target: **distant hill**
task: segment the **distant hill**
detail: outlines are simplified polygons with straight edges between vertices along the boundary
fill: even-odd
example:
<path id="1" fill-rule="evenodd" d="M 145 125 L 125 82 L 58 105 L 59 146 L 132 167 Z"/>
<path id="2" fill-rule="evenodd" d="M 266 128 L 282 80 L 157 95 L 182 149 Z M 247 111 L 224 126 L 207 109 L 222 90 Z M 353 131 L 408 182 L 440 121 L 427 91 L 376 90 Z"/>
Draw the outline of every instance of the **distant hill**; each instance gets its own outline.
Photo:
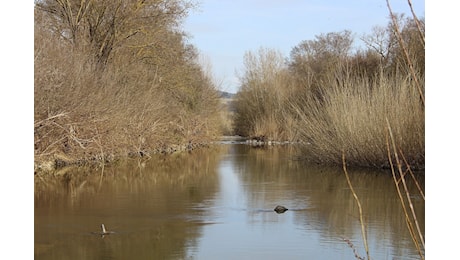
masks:
<path id="1" fill-rule="evenodd" d="M 220 91 L 219 89 L 218 94 L 219 92 L 219 97 L 222 98 L 232 98 L 236 95 L 233 93 L 226 92 L 224 91 Z"/>

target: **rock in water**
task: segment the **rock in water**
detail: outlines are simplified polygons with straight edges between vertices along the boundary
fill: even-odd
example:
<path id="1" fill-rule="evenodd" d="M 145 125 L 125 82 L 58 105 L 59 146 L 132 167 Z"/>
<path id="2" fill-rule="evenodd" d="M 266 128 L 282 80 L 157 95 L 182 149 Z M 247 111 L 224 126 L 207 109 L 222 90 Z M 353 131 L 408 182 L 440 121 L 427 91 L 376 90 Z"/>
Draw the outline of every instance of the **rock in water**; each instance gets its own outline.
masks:
<path id="1" fill-rule="evenodd" d="M 275 207 L 274 211 L 279 214 L 283 213 L 288 210 L 286 207 L 278 205 L 278 206 Z"/>

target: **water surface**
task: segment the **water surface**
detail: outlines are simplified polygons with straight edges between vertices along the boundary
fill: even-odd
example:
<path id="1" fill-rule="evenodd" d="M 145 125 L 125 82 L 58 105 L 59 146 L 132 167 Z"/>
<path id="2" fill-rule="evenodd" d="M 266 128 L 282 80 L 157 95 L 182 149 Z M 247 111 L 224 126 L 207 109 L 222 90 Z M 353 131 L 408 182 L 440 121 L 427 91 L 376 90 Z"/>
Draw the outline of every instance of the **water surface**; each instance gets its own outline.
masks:
<path id="1" fill-rule="evenodd" d="M 133 159 L 102 169 L 70 169 L 57 173 L 53 176 L 35 176 L 35 245 L 34 253 L 36 259 L 356 259 L 355 254 L 362 257 L 366 256 L 362 240 L 358 209 L 341 168 L 305 164 L 297 160 L 295 148 L 289 147 L 252 148 L 239 144 L 226 144 L 182 154 L 155 157 L 148 160 Z M 366 225 L 371 259 L 420 259 L 409 234 L 392 178 L 390 173 L 349 169 L 351 180 L 362 204 Z M 412 185 L 410 189 L 421 228 L 424 233 L 424 203 Z M 102 222 L 113 234 L 103 236 L 92 234 L 100 231 Z M 273 211 L 276 205 L 286 206 L 289 210 L 279 215 Z M 423 187 L 423 178 L 419 179 Z"/>

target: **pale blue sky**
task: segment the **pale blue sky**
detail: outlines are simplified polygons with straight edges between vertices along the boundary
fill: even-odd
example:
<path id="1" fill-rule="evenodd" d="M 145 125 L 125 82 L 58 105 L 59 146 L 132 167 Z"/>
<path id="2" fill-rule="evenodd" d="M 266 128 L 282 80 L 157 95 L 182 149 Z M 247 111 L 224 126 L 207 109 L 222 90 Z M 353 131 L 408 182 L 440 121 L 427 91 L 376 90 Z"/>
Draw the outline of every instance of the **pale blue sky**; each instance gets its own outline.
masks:
<path id="1" fill-rule="evenodd" d="M 355 34 L 355 44 L 361 44 L 359 37 L 366 33 L 370 33 L 373 26 L 378 25 L 385 26 L 388 22 L 389 13 L 385 0 L 243 0 L 198 0 L 200 4 L 199 8 L 190 13 L 184 23 L 185 31 L 191 35 L 190 42 L 194 44 L 205 58 L 211 63 L 216 81 L 221 84 L 220 89 L 234 93 L 238 90 L 239 83 L 236 72 L 243 74 L 243 56 L 246 51 L 256 51 L 261 47 L 273 48 L 280 51 L 287 57 L 292 48 L 303 40 L 314 39 L 314 36 L 322 33 L 337 32 L 348 29 Z M 390 0 L 393 12 L 411 15 L 407 0 Z M 416 13 L 420 17 L 425 16 L 425 2 L 421 0 L 411 0 Z"/>

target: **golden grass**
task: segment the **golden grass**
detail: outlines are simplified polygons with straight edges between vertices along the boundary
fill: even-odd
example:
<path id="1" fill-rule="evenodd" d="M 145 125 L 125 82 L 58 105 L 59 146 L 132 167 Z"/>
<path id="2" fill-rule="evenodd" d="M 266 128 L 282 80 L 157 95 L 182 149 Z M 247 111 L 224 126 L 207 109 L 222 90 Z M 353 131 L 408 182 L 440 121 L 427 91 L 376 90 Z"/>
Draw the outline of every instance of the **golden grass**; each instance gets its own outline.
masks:
<path id="1" fill-rule="evenodd" d="M 424 105 L 414 81 L 405 75 L 384 73 L 382 68 L 380 74 L 370 77 L 354 74 L 338 64 L 335 71 L 323 79 L 321 86 L 312 87 L 308 85 L 303 87 L 296 84 L 295 78 L 283 66 L 267 71 L 261 70 L 265 67 L 258 63 L 250 65 L 244 79 L 246 83 L 236 97 L 235 131 L 241 135 L 251 137 L 263 137 L 267 140 L 290 141 L 305 143 L 303 154 L 311 160 L 340 165 L 342 152 L 345 153 L 348 163 L 352 165 L 389 168 L 387 157 L 385 134 L 387 117 L 393 127 L 395 135 L 411 166 L 417 168 L 424 168 Z M 423 76 L 419 76 L 418 82 L 424 82 Z M 259 63 L 268 62 L 260 57 Z M 256 77 L 253 71 L 257 71 L 260 75 Z"/>
<path id="2" fill-rule="evenodd" d="M 399 143 L 413 166 L 424 167 L 424 107 L 420 100 L 419 94 L 411 81 L 401 76 L 390 77 L 382 75 L 375 81 L 369 84 L 366 79 L 347 77 L 342 84 L 334 83 L 323 90 L 324 100 L 317 100 L 308 96 L 301 104 L 294 104 L 295 111 L 300 118 L 299 131 L 302 138 L 311 144 L 305 148 L 307 154 L 313 159 L 340 164 L 341 153 L 344 152 L 349 163 L 356 165 L 379 167 L 388 167 L 385 135 L 387 118 L 393 127 Z"/>

